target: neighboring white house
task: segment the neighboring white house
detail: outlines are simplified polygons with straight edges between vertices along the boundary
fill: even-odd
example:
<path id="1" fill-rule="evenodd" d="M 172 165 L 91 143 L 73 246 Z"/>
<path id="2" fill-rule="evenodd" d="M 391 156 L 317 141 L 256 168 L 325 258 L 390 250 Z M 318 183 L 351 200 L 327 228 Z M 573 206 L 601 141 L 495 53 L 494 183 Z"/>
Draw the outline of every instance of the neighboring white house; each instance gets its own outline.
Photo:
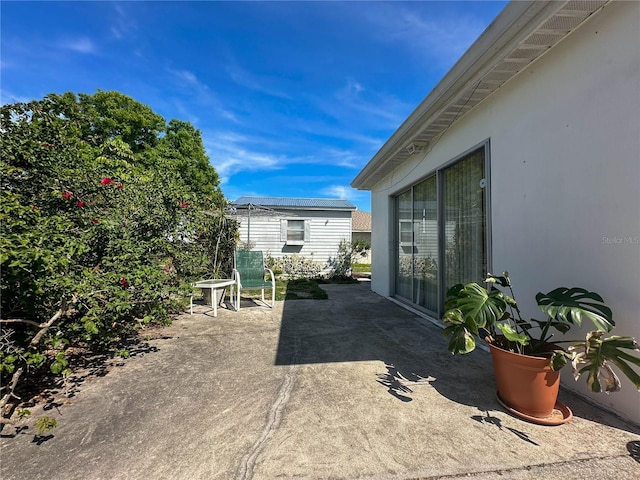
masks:
<path id="1" fill-rule="evenodd" d="M 372 290 L 394 298 L 439 319 L 443 311 L 444 291 L 455 282 L 482 281 L 487 272 L 509 271 L 525 318 L 538 317 L 534 294 L 561 286 L 580 286 L 600 293 L 613 311 L 617 335 L 640 336 L 640 2 L 595 1 L 591 2 L 511 2 L 388 140 L 352 182 L 353 187 L 372 192 L 373 236 Z M 640 394 L 625 377 L 621 393 L 593 396 L 582 381 L 574 382 L 567 367 L 563 374 L 563 385 L 640 425 Z"/>
<path id="2" fill-rule="evenodd" d="M 335 258 L 341 241 L 351 242 L 352 230 L 352 213 L 357 207 L 349 201 L 338 199 L 263 197 L 244 196 L 231 203 L 236 212 L 236 217 L 240 222 L 240 241 L 249 243 L 255 250 L 261 250 L 275 258 L 287 255 L 297 254 L 324 264 L 331 258 Z"/>

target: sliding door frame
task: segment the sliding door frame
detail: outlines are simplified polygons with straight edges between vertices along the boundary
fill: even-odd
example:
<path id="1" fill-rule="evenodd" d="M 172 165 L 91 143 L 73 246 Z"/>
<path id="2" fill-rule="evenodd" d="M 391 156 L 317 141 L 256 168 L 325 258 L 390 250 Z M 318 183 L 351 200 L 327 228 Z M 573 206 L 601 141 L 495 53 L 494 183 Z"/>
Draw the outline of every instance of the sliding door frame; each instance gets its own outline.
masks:
<path id="1" fill-rule="evenodd" d="M 478 150 L 483 149 L 484 153 L 484 164 L 483 195 L 485 223 L 485 259 L 487 272 L 492 272 L 491 195 L 491 172 L 490 168 L 491 162 L 491 156 L 490 139 L 486 139 L 446 162 L 413 182 L 409 186 L 397 191 L 392 195 L 394 212 L 394 232 L 393 236 L 394 252 L 394 259 L 391 263 L 394 267 L 392 287 L 393 296 L 399 300 L 410 304 L 414 307 L 432 315 L 436 315 L 439 319 L 444 311 L 444 303 L 446 295 L 445 274 L 445 248 L 446 244 L 444 222 L 445 205 L 444 192 L 444 171 Z M 411 288 L 412 298 L 403 297 L 398 294 L 399 263 L 400 227 L 399 196 L 410 191 L 413 207 L 414 189 L 418 184 L 435 175 L 436 176 L 438 232 L 438 311 L 434 312 L 418 305 L 413 297 L 414 287 Z M 415 231 L 413 237 L 415 242 Z"/>

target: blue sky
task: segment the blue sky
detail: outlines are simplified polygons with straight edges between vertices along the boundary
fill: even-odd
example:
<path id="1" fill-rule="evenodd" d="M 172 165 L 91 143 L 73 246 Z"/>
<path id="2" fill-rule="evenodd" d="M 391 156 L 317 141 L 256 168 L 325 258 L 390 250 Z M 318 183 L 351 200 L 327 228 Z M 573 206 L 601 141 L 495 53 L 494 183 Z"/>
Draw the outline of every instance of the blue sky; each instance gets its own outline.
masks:
<path id="1" fill-rule="evenodd" d="M 350 182 L 405 119 L 500 12 L 507 2 L 163 2 L 15 2 L 1 1 L 1 44 L 0 97 L 2 104 L 39 99 L 50 93 L 94 93 L 98 90 L 117 90 L 151 107 L 168 121 L 173 118 L 189 121 L 201 131 L 208 156 L 220 176 L 222 190 L 229 201 L 245 195 L 332 198 L 347 198 L 362 210 L 370 211 L 370 193 L 351 189 Z"/>

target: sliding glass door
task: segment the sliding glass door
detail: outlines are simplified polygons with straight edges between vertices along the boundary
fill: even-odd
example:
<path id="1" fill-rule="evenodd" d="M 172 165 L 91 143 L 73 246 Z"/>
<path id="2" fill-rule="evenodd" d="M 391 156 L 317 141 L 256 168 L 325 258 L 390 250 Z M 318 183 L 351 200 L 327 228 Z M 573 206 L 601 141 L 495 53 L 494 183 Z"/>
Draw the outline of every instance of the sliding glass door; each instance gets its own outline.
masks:
<path id="1" fill-rule="evenodd" d="M 441 314 L 446 290 L 455 284 L 483 280 L 487 272 L 488 250 L 487 219 L 486 158 L 487 144 L 436 171 L 430 176 L 396 197 L 396 206 L 398 255 L 396 265 L 396 295 L 436 315 Z"/>
<path id="2" fill-rule="evenodd" d="M 413 230 L 411 218 L 412 218 L 412 191 L 410 190 L 397 197 L 396 203 L 397 207 L 398 229 L 397 235 L 398 241 L 398 251 L 396 275 L 396 294 L 411 301 L 412 299 L 413 267 Z"/>
<path id="3" fill-rule="evenodd" d="M 438 267 L 439 263 L 438 244 L 438 224 L 436 175 L 428 178 L 414 187 L 413 216 L 413 224 L 415 243 L 413 259 L 414 269 L 414 275 L 413 279 L 414 289 L 413 302 L 431 311 L 438 311 Z"/>
<path id="4" fill-rule="evenodd" d="M 456 163 L 442 171 L 444 248 L 444 285 L 447 289 L 458 283 L 481 282 L 485 278 L 487 271 L 486 238 L 485 171 L 485 161 L 484 148 L 472 153 Z"/>

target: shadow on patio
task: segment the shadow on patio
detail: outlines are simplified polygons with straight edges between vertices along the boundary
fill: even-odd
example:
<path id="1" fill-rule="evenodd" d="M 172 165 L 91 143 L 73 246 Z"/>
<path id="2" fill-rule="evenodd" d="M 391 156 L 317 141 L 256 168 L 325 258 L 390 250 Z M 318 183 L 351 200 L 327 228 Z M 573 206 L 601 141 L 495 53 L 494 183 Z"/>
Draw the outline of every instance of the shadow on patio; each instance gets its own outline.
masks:
<path id="1" fill-rule="evenodd" d="M 284 303 L 275 365 L 302 365 L 328 363 L 378 361 L 383 363 L 378 374 L 370 379 L 399 401 L 411 403 L 416 389 L 426 385 L 432 387 L 442 396 L 456 403 L 477 408 L 479 414 L 469 417 L 477 422 L 493 424 L 502 430 L 499 419 L 490 413 L 496 411 L 505 413 L 495 397 L 496 387 L 492 372 L 491 358 L 487 352 L 479 350 L 467 355 L 454 357 L 448 351 L 441 329 L 415 314 L 370 291 L 367 283 L 348 285 L 322 285 L 329 292 L 329 300 L 288 301 Z M 571 407 L 575 416 L 626 430 L 632 433 L 640 433 L 637 427 L 611 416 L 563 389 L 559 398 Z M 525 432 L 509 429 L 522 440 L 532 443 Z M 567 368 L 564 377 L 570 380 L 570 372 Z M 523 429 L 531 424 L 522 421 Z"/>
<path id="2" fill-rule="evenodd" d="M 329 301 L 291 301 L 284 304 L 278 347 L 275 361 L 276 365 L 377 361 L 384 362 L 385 370 L 372 380 L 377 382 L 397 399 L 406 402 L 411 401 L 412 386 L 427 383 L 433 387 L 442 395 L 458 403 L 473 406 L 485 411 L 499 407 L 493 396 L 495 387 L 491 376 L 487 382 L 486 368 L 491 368 L 489 357 L 479 352 L 463 357 L 454 358 L 446 349 L 446 343 L 439 328 L 430 324 L 409 311 L 370 291 L 367 283 L 348 285 L 322 285 L 329 293 Z"/>

